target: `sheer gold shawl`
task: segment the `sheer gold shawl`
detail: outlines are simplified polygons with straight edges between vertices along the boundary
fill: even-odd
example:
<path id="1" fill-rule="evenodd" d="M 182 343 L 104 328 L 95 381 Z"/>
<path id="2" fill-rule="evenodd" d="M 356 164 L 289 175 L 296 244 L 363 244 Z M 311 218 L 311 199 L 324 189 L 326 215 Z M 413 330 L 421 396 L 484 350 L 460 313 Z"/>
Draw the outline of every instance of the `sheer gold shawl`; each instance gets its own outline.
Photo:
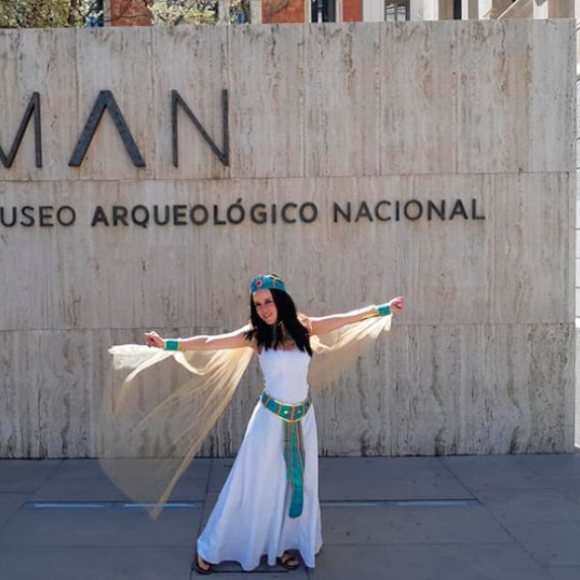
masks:
<path id="1" fill-rule="evenodd" d="M 119 345 L 109 350 L 113 357 L 113 369 L 130 373 L 102 406 L 99 419 L 100 431 L 99 461 L 103 470 L 128 497 L 135 501 L 149 504 L 150 516 L 157 517 L 170 496 L 176 484 L 200 449 L 204 440 L 230 402 L 237 386 L 253 355 L 253 348 L 191 352 L 172 352 L 140 345 Z M 392 317 L 369 318 L 324 335 L 310 337 L 314 355 L 310 364 L 308 381 L 312 388 L 319 389 L 329 384 L 365 350 L 369 344 L 383 332 L 390 330 Z"/>

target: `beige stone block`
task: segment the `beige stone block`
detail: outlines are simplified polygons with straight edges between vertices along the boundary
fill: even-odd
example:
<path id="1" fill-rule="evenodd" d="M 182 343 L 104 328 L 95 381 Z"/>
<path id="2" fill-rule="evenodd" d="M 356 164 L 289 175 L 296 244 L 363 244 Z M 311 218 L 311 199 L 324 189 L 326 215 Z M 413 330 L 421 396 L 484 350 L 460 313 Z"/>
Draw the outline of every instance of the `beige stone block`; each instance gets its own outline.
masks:
<path id="1" fill-rule="evenodd" d="M 538 121 L 530 115 L 530 95 L 535 90 L 540 90 L 529 78 L 530 55 L 533 51 L 529 35 L 529 27 L 506 21 L 471 21 L 463 24 L 458 30 L 458 102 L 457 106 L 458 122 L 458 172 L 510 172 L 525 171 L 529 168 L 530 124 Z"/>
<path id="2" fill-rule="evenodd" d="M 306 175 L 319 176 L 362 175 L 375 175 L 379 173 L 381 128 L 379 122 L 381 110 L 380 105 L 380 26 L 365 24 L 365 33 L 361 35 L 361 28 L 355 24 L 304 27 L 306 57 L 305 62 L 305 81 L 306 91 L 304 105 L 306 110 L 305 135 Z"/>
<path id="3" fill-rule="evenodd" d="M 573 288 L 575 285 L 577 266 L 577 254 L 576 233 L 580 225 L 580 222 L 577 221 L 577 200 L 576 177 L 574 173 L 570 173 L 568 183 L 569 191 L 568 195 L 569 209 L 569 218 L 568 230 L 569 236 L 568 257 L 569 263 L 568 272 L 568 277 L 565 283 L 567 288 Z M 575 298 L 573 293 L 569 295 L 567 304 L 566 320 L 573 320 L 575 315 Z"/>
<path id="4" fill-rule="evenodd" d="M 229 55 L 229 81 L 231 109 L 232 147 L 231 174 L 236 177 L 273 177 L 300 176 L 304 175 L 305 71 L 304 27 L 291 25 L 258 25 L 249 27 L 228 27 Z"/>
<path id="5" fill-rule="evenodd" d="M 461 327 L 454 325 L 422 326 L 397 324 L 383 346 L 387 351 L 386 355 L 384 387 L 386 403 L 383 410 L 382 420 L 391 426 L 389 440 L 385 445 L 392 455 L 432 455 L 460 453 L 461 440 L 460 435 L 460 390 L 463 361 Z"/>
<path id="6" fill-rule="evenodd" d="M 537 324 L 466 328 L 465 342 L 473 356 L 466 357 L 465 386 L 462 390 L 463 408 L 467 419 L 462 439 L 470 444 L 461 452 L 468 453 L 481 453 L 480 446 L 492 453 L 526 453 L 553 452 L 557 450 L 571 450 L 573 445 L 573 432 L 571 414 L 574 393 L 573 354 L 569 347 L 574 326 L 567 324 Z"/>
<path id="7" fill-rule="evenodd" d="M 2 419 L 0 427 L 0 453 L 2 457 L 10 458 L 19 457 L 32 457 L 37 456 L 37 446 L 32 446 L 32 440 L 37 438 L 38 428 L 33 418 L 39 414 L 30 408 L 33 401 L 29 401 L 28 391 L 23 384 L 20 370 L 22 365 L 19 359 L 20 336 L 16 333 L 2 332 L 0 336 L 0 363 L 2 371 L 0 378 L 0 415 Z"/>
<path id="8" fill-rule="evenodd" d="M 385 407 L 391 410 L 386 420 L 396 427 L 391 428 L 396 438 L 391 445 L 391 454 L 476 454 L 553 452 L 557 449 L 570 450 L 573 444 L 573 430 L 570 418 L 574 393 L 573 361 L 570 355 L 571 325 L 448 325 L 436 327 L 410 326 L 396 329 L 387 344 L 390 377 L 388 381 L 392 402 Z M 550 340 L 550 351 L 546 352 L 545 341 Z"/>
<path id="9" fill-rule="evenodd" d="M 388 399 L 389 385 L 382 379 L 386 376 L 385 344 L 393 339 L 392 334 L 381 338 L 352 367 L 348 369 L 335 381 L 325 389 L 313 391 L 313 398 L 316 415 L 319 444 L 319 452 L 321 456 L 331 456 L 390 455 L 391 450 L 388 445 L 393 427 L 388 421 L 384 421 Z"/>
<path id="10" fill-rule="evenodd" d="M 574 360 L 571 354 L 575 332 L 572 325 L 404 325 L 397 321 L 391 333 L 379 339 L 341 378 L 322 392 L 314 392 L 321 455 L 413 455 L 571 451 L 573 441 Z M 2 415 L 11 419 L 3 422 L 1 446 L 3 456 L 24 457 L 94 456 L 99 447 L 99 413 L 102 405 L 107 405 L 123 377 L 111 370 L 107 349 L 112 343 L 141 342 L 143 329 L 108 331 L 65 331 L 1 332 L 0 337 L 6 347 L 2 349 Z M 207 456 L 230 456 L 237 451 L 262 382 L 254 360 L 228 408 L 207 439 L 200 453 Z M 144 439 L 135 451 L 142 458 L 154 454 L 154 442 Z M 162 336 L 187 335 L 188 328 L 161 328 Z M 156 389 L 171 388 L 151 374 Z M 201 327 L 190 329 L 195 334 L 221 331 Z"/>
<path id="11" fill-rule="evenodd" d="M 573 431 L 574 364 L 569 342 L 575 338 L 572 325 L 442 325 L 436 326 L 396 324 L 390 334 L 379 340 L 354 368 L 316 399 L 321 453 L 331 455 L 414 455 L 528 453 L 568 451 L 573 447 Z M 548 352 L 544 346 L 547 341 L 551 345 Z"/>
<path id="12" fill-rule="evenodd" d="M 558 325 L 534 325 L 530 335 L 531 360 L 530 365 L 530 394 L 531 432 L 529 442 L 529 450 L 535 452 L 574 452 L 575 418 L 574 414 L 575 396 L 575 325 L 571 323 Z"/>
<path id="13" fill-rule="evenodd" d="M 199 26 L 195 27 L 171 27 L 155 29 L 152 34 L 152 46 L 153 106 L 155 113 L 150 130 L 150 139 L 156 144 L 156 156 L 151 161 L 156 179 L 224 178 L 230 176 L 230 168 L 223 165 L 183 110 L 179 106 L 177 115 L 179 156 L 179 167 L 174 168 L 172 156 L 172 132 L 171 91 L 176 90 L 202 124 L 220 150 L 224 152 L 222 116 L 222 89 L 230 89 L 229 105 L 230 111 L 237 106 L 233 100 L 228 80 L 230 57 L 228 53 L 228 27 Z M 230 125 L 230 139 L 236 129 Z"/>
<path id="14" fill-rule="evenodd" d="M 462 442 L 459 452 L 465 454 L 489 453 L 493 454 L 510 453 L 521 453 L 527 451 L 531 432 L 530 387 L 530 351 L 529 338 L 531 327 L 527 325 L 477 325 L 463 328 L 462 337 L 464 357 L 462 376 L 463 385 L 459 385 L 461 438 Z"/>
<path id="15" fill-rule="evenodd" d="M 569 321 L 573 317 L 574 243 L 571 180 L 567 174 L 531 175 L 507 175 L 403 176 L 323 179 L 172 181 L 161 187 L 157 181 L 122 182 L 112 187 L 104 183 L 84 182 L 74 185 L 32 184 L 4 187 L 3 204 L 7 210 L 41 197 L 47 206 L 74 208 L 78 221 L 71 226 L 5 228 L 0 253 L 6 295 L 11 297 L 12 308 L 0 310 L 2 329 L 75 328 L 118 328 L 183 326 L 185 315 L 192 326 L 235 328 L 247 321 L 249 300 L 246 286 L 255 273 L 269 271 L 285 276 L 299 309 L 313 316 L 344 311 L 404 294 L 409 302 L 404 322 L 425 324 L 486 322 Z M 315 202 L 318 213 L 316 221 L 307 224 L 298 219 L 300 205 Z M 239 224 L 227 223 L 227 211 L 240 200 L 246 219 Z M 195 225 L 189 215 L 195 205 L 207 208 L 208 222 Z M 259 224 L 249 221 L 254 205 L 267 214 L 267 223 Z M 184 225 L 159 225 L 153 219 L 172 221 L 176 205 Z M 101 207 L 109 223 L 91 225 L 96 207 Z M 126 225 L 120 218 L 114 226 L 113 207 L 127 208 Z M 285 223 L 280 215 L 286 203 L 294 204 L 286 214 L 296 223 Z M 350 206 L 350 222 L 335 211 L 335 203 L 345 213 Z M 411 218 L 423 212 L 419 220 L 404 218 L 407 203 Z M 444 208 L 444 220 L 429 208 Z M 146 228 L 136 223 L 149 212 Z"/>
<path id="16" fill-rule="evenodd" d="M 385 296 L 402 294 L 408 299 L 408 311 L 404 314 L 406 324 L 445 324 L 453 321 L 472 322 L 486 320 L 490 293 L 490 280 L 493 275 L 492 248 L 493 237 L 490 217 L 494 210 L 491 181 L 488 176 L 430 176 L 411 176 L 385 181 L 385 186 L 376 181 L 373 199 L 399 199 L 402 208 L 415 200 L 421 204 L 423 214 L 420 219 L 413 221 L 402 217 L 401 221 L 381 223 L 375 226 L 382 237 L 366 249 L 367 264 L 376 264 L 381 276 L 375 283 L 375 287 L 394 288 L 384 292 Z M 429 208 L 431 202 L 440 210 L 444 207 L 444 220 Z M 413 208 L 412 215 L 418 215 Z M 381 232 L 381 226 L 388 230 Z"/>
<path id="17" fill-rule="evenodd" d="M 567 174 L 525 174 L 520 176 L 498 175 L 494 177 L 493 213 L 492 222 L 494 245 L 492 280 L 491 321 L 500 323 L 511 322 L 571 322 L 574 298 L 572 271 L 574 267 L 572 249 L 574 235 L 572 205 L 574 199 Z"/>
<path id="18" fill-rule="evenodd" d="M 153 108 L 152 43 L 152 29 L 145 27 L 136 29 L 106 28 L 77 31 L 78 108 L 78 126 L 83 128 L 94 106 L 100 91 L 107 90 L 112 92 L 146 166 L 138 168 L 133 164 L 109 113 L 105 112 L 96 131 L 80 169 L 82 179 L 96 179 L 107 180 L 152 178 L 153 174 L 153 159 L 160 155 L 152 131 L 152 122 L 158 111 Z"/>
<path id="19" fill-rule="evenodd" d="M 575 114 L 576 92 L 576 73 L 575 30 L 574 21 L 569 19 L 535 20 L 530 23 L 531 60 L 528 64 L 531 77 L 530 108 L 528 124 L 530 128 L 529 161 L 530 170 L 538 172 L 545 171 L 573 171 L 575 167 L 575 150 L 576 124 Z M 560 57 L 554 58 L 557 53 Z"/>
<path id="20" fill-rule="evenodd" d="M 102 264 L 112 264 L 115 258 L 113 250 L 120 237 L 110 232 L 99 240 L 90 224 L 93 205 L 108 194 L 116 195 L 118 184 L 69 182 L 63 184 L 56 182 L 0 184 L 3 207 L 11 220 L 16 207 L 17 224 L 9 228 L 4 228 L 0 252 L 0 271 L 5 282 L 5 295 L 11 297 L 11 307 L 0 309 L 0 329 L 7 330 L 77 329 L 100 327 L 114 315 L 114 306 L 110 301 L 114 296 L 114 279 L 107 279 L 103 274 Z M 59 225 L 57 217 L 62 208 L 72 208 L 76 217 L 75 223 L 69 226 Z M 63 209 L 61 214 L 62 220 L 71 220 L 71 209 Z M 21 210 L 26 206 L 30 207 L 31 220 L 24 217 Z M 34 225 L 27 227 L 20 223 L 30 223 L 33 218 Z"/>
<path id="21" fill-rule="evenodd" d="M 458 27 L 452 22 L 405 22 L 380 26 L 381 62 L 379 73 L 381 114 L 378 120 L 381 136 L 380 148 L 381 174 L 433 173 L 451 173 L 456 172 L 459 143 L 457 132 L 457 72 L 458 68 L 457 37 Z"/>
<path id="22" fill-rule="evenodd" d="M 92 421 L 93 393 L 93 349 L 96 345 L 91 340 L 90 334 L 86 332 L 31 331 L 17 332 L 1 331 L 0 335 L 4 345 L 2 359 L 6 372 L 0 381 L 0 388 L 3 393 L 1 414 L 3 418 L 0 445 L 2 456 L 40 458 L 53 457 L 90 457 L 94 436 L 94 425 Z"/>
<path id="23" fill-rule="evenodd" d="M 76 32 L 72 30 L 45 29 L 33 31 L 9 30 L 0 31 L 0 120 L 0 144 L 5 154 L 9 153 L 32 94 L 37 91 L 40 95 L 42 150 L 42 168 L 37 168 L 35 164 L 35 147 L 34 118 L 30 120 L 12 167 L 7 169 L 0 163 L 0 181 L 30 180 L 78 179 L 79 169 L 68 167 L 68 162 L 79 135 L 79 123 L 77 117 L 77 97 L 74 89 L 77 85 L 76 48 Z"/>

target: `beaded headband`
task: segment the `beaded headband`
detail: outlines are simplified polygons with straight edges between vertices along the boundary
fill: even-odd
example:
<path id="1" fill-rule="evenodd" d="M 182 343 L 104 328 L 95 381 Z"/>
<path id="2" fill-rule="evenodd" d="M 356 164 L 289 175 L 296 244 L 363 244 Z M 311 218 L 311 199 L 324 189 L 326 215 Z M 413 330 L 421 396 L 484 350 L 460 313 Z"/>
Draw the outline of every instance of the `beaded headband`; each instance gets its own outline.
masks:
<path id="1" fill-rule="evenodd" d="M 250 294 L 259 290 L 266 289 L 272 290 L 273 289 L 280 290 L 286 292 L 286 288 L 284 283 L 282 279 L 269 275 L 260 275 L 253 278 L 250 284 Z"/>

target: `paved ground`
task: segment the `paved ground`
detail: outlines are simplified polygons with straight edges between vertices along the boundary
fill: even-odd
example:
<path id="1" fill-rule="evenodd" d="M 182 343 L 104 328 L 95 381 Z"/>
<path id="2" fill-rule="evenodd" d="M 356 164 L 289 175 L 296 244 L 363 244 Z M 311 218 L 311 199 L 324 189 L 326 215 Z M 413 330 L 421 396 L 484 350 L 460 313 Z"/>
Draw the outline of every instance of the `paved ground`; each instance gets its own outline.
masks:
<path id="1" fill-rule="evenodd" d="M 580 454 L 543 456 L 498 456 L 431 458 L 322 459 L 320 476 L 324 546 L 314 570 L 288 572 L 264 566 L 254 573 L 242 573 L 235 564 L 223 564 L 214 577 L 232 579 L 283 578 L 327 580 L 483 580 L 580 580 Z M 232 463 L 227 460 L 200 460 L 179 484 L 175 497 L 186 505 L 166 510 L 160 519 L 152 523 L 142 510 L 126 506 L 123 497 L 90 460 L 0 461 L 0 579 L 7 580 L 187 580 L 198 577 L 191 569 L 194 542 Z"/>

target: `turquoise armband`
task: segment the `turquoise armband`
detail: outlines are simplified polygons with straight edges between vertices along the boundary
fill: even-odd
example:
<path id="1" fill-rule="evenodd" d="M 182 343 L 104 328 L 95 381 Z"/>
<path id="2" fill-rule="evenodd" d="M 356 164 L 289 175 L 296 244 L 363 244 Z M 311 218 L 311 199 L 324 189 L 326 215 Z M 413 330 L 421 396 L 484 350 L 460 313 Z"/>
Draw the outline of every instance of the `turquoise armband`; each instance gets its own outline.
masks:
<path id="1" fill-rule="evenodd" d="M 165 350 L 172 351 L 177 351 L 181 350 L 179 341 L 178 340 L 170 339 L 171 340 L 166 340 L 164 346 Z"/>
<path id="2" fill-rule="evenodd" d="M 376 307 L 379 316 L 387 316 L 393 313 L 389 304 L 381 304 Z"/>

